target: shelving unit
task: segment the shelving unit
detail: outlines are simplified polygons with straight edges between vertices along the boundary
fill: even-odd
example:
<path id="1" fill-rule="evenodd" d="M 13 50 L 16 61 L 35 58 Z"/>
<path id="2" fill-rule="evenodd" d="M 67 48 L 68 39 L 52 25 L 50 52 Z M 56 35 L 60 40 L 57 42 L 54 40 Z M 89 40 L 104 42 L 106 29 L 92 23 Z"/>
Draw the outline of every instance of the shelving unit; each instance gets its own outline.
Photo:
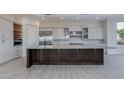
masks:
<path id="1" fill-rule="evenodd" d="M 21 45 L 22 43 L 22 25 L 15 23 L 13 24 L 14 34 L 14 45 Z"/>
<path id="2" fill-rule="evenodd" d="M 15 23 L 13 25 L 14 32 L 13 30 L 14 42 L 14 56 L 17 57 L 23 56 L 22 55 L 22 25 Z"/>

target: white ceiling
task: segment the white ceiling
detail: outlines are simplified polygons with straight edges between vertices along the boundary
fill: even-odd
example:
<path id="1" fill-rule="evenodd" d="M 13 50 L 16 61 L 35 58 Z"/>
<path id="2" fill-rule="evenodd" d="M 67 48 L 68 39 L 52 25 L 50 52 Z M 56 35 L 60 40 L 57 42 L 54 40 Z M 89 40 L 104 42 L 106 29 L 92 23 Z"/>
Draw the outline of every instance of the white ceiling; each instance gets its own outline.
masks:
<path id="1" fill-rule="evenodd" d="M 43 19 L 47 21 L 47 20 L 50 21 L 55 21 L 63 19 L 63 21 L 71 21 L 69 20 L 74 21 L 76 20 L 83 21 L 81 20 L 86 21 L 99 21 L 104 20 L 108 18 L 114 17 L 118 20 L 124 20 L 124 14 L 49 14 L 51 15 L 47 14 L 49 15 L 43 14 L 35 14 L 34 16 L 38 17 L 40 20 L 44 20 Z"/>
<path id="2" fill-rule="evenodd" d="M 15 14 L 14 13 L 15 17 L 20 17 L 21 18 L 26 17 L 35 18 L 39 20 L 43 21 L 42 19 L 44 18 L 44 21 L 57 21 L 61 21 L 61 18 L 63 18 L 63 21 L 101 21 L 106 19 L 109 18 L 113 17 L 117 19 L 117 21 L 124 21 L 124 14 L 53 14 L 49 15 L 43 14 Z M 77 18 L 78 16 L 78 20 Z"/>

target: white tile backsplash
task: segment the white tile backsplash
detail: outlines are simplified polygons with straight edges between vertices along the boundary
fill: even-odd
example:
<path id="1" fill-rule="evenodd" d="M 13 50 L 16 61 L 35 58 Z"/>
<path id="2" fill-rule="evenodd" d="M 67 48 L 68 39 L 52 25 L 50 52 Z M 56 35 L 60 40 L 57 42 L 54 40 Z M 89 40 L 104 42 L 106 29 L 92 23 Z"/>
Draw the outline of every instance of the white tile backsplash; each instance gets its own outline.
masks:
<path id="1" fill-rule="evenodd" d="M 104 44 L 103 40 L 96 40 L 98 39 L 95 40 L 91 39 L 87 39 L 75 38 L 71 38 L 67 40 L 62 39 L 58 39 L 53 41 L 53 44 L 66 44 L 73 43 L 77 43 L 90 44 Z"/>

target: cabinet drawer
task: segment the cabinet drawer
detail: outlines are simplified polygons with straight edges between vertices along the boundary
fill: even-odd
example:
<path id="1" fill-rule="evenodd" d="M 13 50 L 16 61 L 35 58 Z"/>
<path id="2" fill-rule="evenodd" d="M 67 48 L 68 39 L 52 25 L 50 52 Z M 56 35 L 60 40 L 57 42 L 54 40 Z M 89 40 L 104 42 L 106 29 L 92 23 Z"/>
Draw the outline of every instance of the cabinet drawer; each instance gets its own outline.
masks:
<path id="1" fill-rule="evenodd" d="M 14 53 L 15 57 L 21 56 L 22 54 L 22 47 L 20 46 L 16 46 L 14 49 Z"/>

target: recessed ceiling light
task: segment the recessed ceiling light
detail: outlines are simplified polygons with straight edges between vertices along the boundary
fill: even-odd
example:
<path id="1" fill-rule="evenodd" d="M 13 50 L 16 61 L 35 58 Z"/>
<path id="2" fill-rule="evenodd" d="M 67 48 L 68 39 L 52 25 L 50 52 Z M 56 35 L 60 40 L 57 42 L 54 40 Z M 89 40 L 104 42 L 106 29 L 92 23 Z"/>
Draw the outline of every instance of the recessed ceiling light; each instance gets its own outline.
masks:
<path id="1" fill-rule="evenodd" d="M 45 18 L 43 17 L 40 19 L 45 20 Z"/>
<path id="2" fill-rule="evenodd" d="M 62 20 L 65 18 L 61 17 L 61 21 Z"/>
<path id="3" fill-rule="evenodd" d="M 77 20 L 79 20 L 79 17 L 76 17 Z"/>
<path id="4" fill-rule="evenodd" d="M 99 17 L 96 17 L 96 19 L 99 19 Z"/>

